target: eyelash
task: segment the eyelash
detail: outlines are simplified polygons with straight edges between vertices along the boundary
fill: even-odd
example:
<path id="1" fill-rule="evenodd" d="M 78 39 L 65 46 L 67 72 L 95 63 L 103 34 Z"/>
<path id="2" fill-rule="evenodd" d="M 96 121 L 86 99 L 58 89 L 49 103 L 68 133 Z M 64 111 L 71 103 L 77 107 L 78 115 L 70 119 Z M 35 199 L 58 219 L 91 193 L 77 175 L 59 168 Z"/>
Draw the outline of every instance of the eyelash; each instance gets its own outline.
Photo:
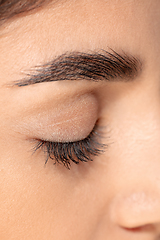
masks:
<path id="1" fill-rule="evenodd" d="M 73 142 L 54 142 L 42 140 L 38 140 L 38 143 L 34 149 L 34 153 L 35 152 L 40 149 L 47 155 L 45 163 L 45 165 L 48 161 L 50 159 L 54 160 L 54 164 L 59 163 L 59 164 L 63 164 L 66 168 L 70 169 L 71 162 L 78 164 L 81 162 L 84 162 L 93 161 L 92 157 L 94 156 L 98 156 L 100 154 L 105 151 L 106 145 L 101 143 L 100 144 L 99 138 L 101 137 L 101 133 L 97 130 L 97 126 L 95 126 L 90 134 L 84 139 L 79 141 Z"/>

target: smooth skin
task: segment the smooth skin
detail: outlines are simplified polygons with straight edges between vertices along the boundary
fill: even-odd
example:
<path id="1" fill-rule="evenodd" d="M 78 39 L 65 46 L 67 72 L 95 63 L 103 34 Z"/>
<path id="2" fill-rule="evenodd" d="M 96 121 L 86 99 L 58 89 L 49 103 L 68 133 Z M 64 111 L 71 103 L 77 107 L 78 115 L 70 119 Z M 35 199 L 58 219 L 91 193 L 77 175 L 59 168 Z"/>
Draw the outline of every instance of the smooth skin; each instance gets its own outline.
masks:
<path id="1" fill-rule="evenodd" d="M 0 28 L 0 148 L 0 239 L 7 240 L 109 240 L 160 240 L 160 0 L 77 0 L 60 1 L 53 3 L 44 8 L 31 14 L 12 19 Z M 103 50 L 107 51 L 111 48 L 118 52 L 126 52 L 140 59 L 142 63 L 142 71 L 132 82 L 97 83 L 85 81 L 52 82 L 23 87 L 12 87 L 12 83 L 23 78 L 23 72 L 35 66 L 51 60 L 60 54 L 73 51 L 86 52 Z M 103 133 L 102 142 L 109 145 L 104 153 L 94 158 L 93 162 L 72 164 L 70 171 L 62 165 L 54 165 L 52 159 L 45 165 L 45 155 L 41 149 L 33 154 L 35 143 L 34 139 L 40 138 L 51 138 L 51 132 L 56 132 L 55 138 L 71 141 L 87 137 L 96 120 Z"/>

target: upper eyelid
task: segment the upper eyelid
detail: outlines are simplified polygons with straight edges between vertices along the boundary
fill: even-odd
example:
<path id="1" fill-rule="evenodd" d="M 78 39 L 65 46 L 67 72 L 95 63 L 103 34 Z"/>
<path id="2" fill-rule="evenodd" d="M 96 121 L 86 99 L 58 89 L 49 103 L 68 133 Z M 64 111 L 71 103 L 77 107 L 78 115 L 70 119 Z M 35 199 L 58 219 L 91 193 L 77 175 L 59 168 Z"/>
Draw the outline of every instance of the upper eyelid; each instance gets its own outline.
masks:
<path id="1" fill-rule="evenodd" d="M 73 141 L 85 137 L 90 133 L 93 128 L 98 117 L 98 111 L 99 105 L 97 99 L 95 95 L 89 93 L 78 97 L 72 101 L 72 99 L 65 103 L 57 107 L 54 103 L 52 104 L 53 99 L 49 103 L 48 107 L 38 104 L 38 109 L 36 112 L 32 101 L 32 107 L 30 110 L 30 104 L 27 103 L 27 105 L 22 104 L 22 108 L 24 108 L 24 111 L 20 109 L 20 113 L 23 118 L 17 119 L 12 126 L 14 129 L 24 135 L 33 137 L 37 138 L 46 139 L 53 141 L 60 140 L 60 141 L 73 140 Z M 43 100 L 46 101 L 46 99 Z"/>
<path id="2" fill-rule="evenodd" d="M 33 149 L 35 153 L 38 149 L 43 149 L 44 152 L 47 153 L 47 157 L 45 161 L 45 165 L 47 163 L 49 159 L 55 160 L 55 163 L 61 163 L 70 170 L 70 161 L 71 161 L 77 164 L 81 161 L 81 162 L 85 162 L 92 161 L 91 155 L 93 156 L 97 156 L 102 153 L 104 152 L 104 151 L 108 146 L 108 145 L 100 143 L 98 138 L 97 140 L 97 138 L 102 137 L 102 133 L 98 131 L 98 124 L 95 124 L 95 126 L 91 132 L 86 138 L 79 141 L 73 142 L 66 142 L 62 143 L 57 142 L 53 142 L 38 140 L 38 145 L 37 143 L 36 147 Z M 79 148 L 78 152 L 74 152 L 75 147 Z"/>

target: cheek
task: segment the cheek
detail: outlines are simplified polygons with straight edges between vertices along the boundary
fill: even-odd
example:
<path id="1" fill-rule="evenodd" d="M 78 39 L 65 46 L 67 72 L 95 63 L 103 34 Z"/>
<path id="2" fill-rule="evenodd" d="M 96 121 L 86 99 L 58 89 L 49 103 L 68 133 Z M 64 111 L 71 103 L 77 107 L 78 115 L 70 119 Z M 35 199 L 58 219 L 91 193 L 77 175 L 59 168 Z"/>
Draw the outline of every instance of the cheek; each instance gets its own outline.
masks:
<path id="1" fill-rule="evenodd" d="M 27 148 L 25 144 L 21 143 L 21 146 L 18 146 L 18 143 L 13 142 L 14 146 L 13 149 L 9 143 L 7 148 L 0 149 L 1 150 L 0 183 L 1 187 L 0 210 L 1 217 L 0 224 L 0 239 L 25 239 L 27 236 L 31 239 L 39 239 L 43 238 L 42 234 L 46 232 L 50 233 L 50 223 L 53 229 L 56 227 L 56 217 L 60 209 L 61 199 L 64 199 L 65 188 L 63 179 L 54 172 L 51 175 L 48 170 L 44 168 L 44 165 L 40 159 L 33 157 L 27 152 L 29 148 Z M 41 233 L 40 229 L 44 229 Z M 59 233 L 61 229 L 57 229 Z M 49 235 L 45 237 L 49 239 Z M 9 152 L 7 149 L 10 147 Z"/>
<path id="2" fill-rule="evenodd" d="M 35 155 L 29 150 L 31 146 L 29 142 L 19 139 L 11 138 L 7 141 L 1 141 L 0 148 L 1 155 L 0 162 L 0 184 L 1 188 L 0 209 L 1 218 L 0 223 L 0 239 L 23 239 L 27 237 L 30 239 L 66 239 L 66 232 L 69 239 L 88 239 L 89 231 L 93 228 L 95 220 L 95 200 L 90 201 L 90 196 L 94 194 L 94 183 L 96 179 L 92 182 L 91 175 L 93 180 L 93 177 L 89 172 L 90 167 L 86 165 L 84 166 L 74 166 L 70 171 L 62 166 L 54 165 L 50 160 L 44 168 L 44 158 L 41 154 Z M 85 231 L 81 231 L 82 227 Z"/>

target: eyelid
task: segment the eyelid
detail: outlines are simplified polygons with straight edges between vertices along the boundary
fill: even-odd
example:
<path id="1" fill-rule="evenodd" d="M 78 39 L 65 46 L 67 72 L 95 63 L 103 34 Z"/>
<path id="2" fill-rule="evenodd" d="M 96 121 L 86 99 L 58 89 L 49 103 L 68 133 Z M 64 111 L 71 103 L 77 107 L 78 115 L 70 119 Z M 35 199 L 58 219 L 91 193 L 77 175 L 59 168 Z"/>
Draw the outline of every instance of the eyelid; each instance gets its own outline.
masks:
<path id="1" fill-rule="evenodd" d="M 75 141 L 83 139 L 91 132 L 94 127 L 96 121 L 98 117 L 98 104 L 97 100 L 95 96 L 91 94 L 87 94 L 80 97 L 75 101 L 69 104 L 65 104 L 57 109 L 51 108 L 43 110 L 37 114 L 35 114 L 27 118 L 25 118 L 20 127 L 19 123 L 18 127 L 24 134 L 29 135 L 36 139 L 41 139 L 51 141 L 59 141 L 63 142 L 70 141 Z"/>
<path id="2" fill-rule="evenodd" d="M 78 164 L 81 162 L 84 162 L 93 161 L 93 157 L 99 155 L 104 152 L 104 151 L 108 146 L 100 142 L 101 133 L 98 130 L 98 126 L 96 123 L 93 129 L 89 135 L 84 139 L 79 141 L 73 142 L 52 142 L 40 140 L 38 140 L 38 144 L 34 147 L 34 152 L 41 149 L 46 154 L 47 154 L 45 162 L 45 164 L 47 163 L 49 159 L 54 160 L 54 164 L 58 163 L 59 164 L 63 164 L 66 168 L 70 169 L 70 166 L 71 162 Z"/>

